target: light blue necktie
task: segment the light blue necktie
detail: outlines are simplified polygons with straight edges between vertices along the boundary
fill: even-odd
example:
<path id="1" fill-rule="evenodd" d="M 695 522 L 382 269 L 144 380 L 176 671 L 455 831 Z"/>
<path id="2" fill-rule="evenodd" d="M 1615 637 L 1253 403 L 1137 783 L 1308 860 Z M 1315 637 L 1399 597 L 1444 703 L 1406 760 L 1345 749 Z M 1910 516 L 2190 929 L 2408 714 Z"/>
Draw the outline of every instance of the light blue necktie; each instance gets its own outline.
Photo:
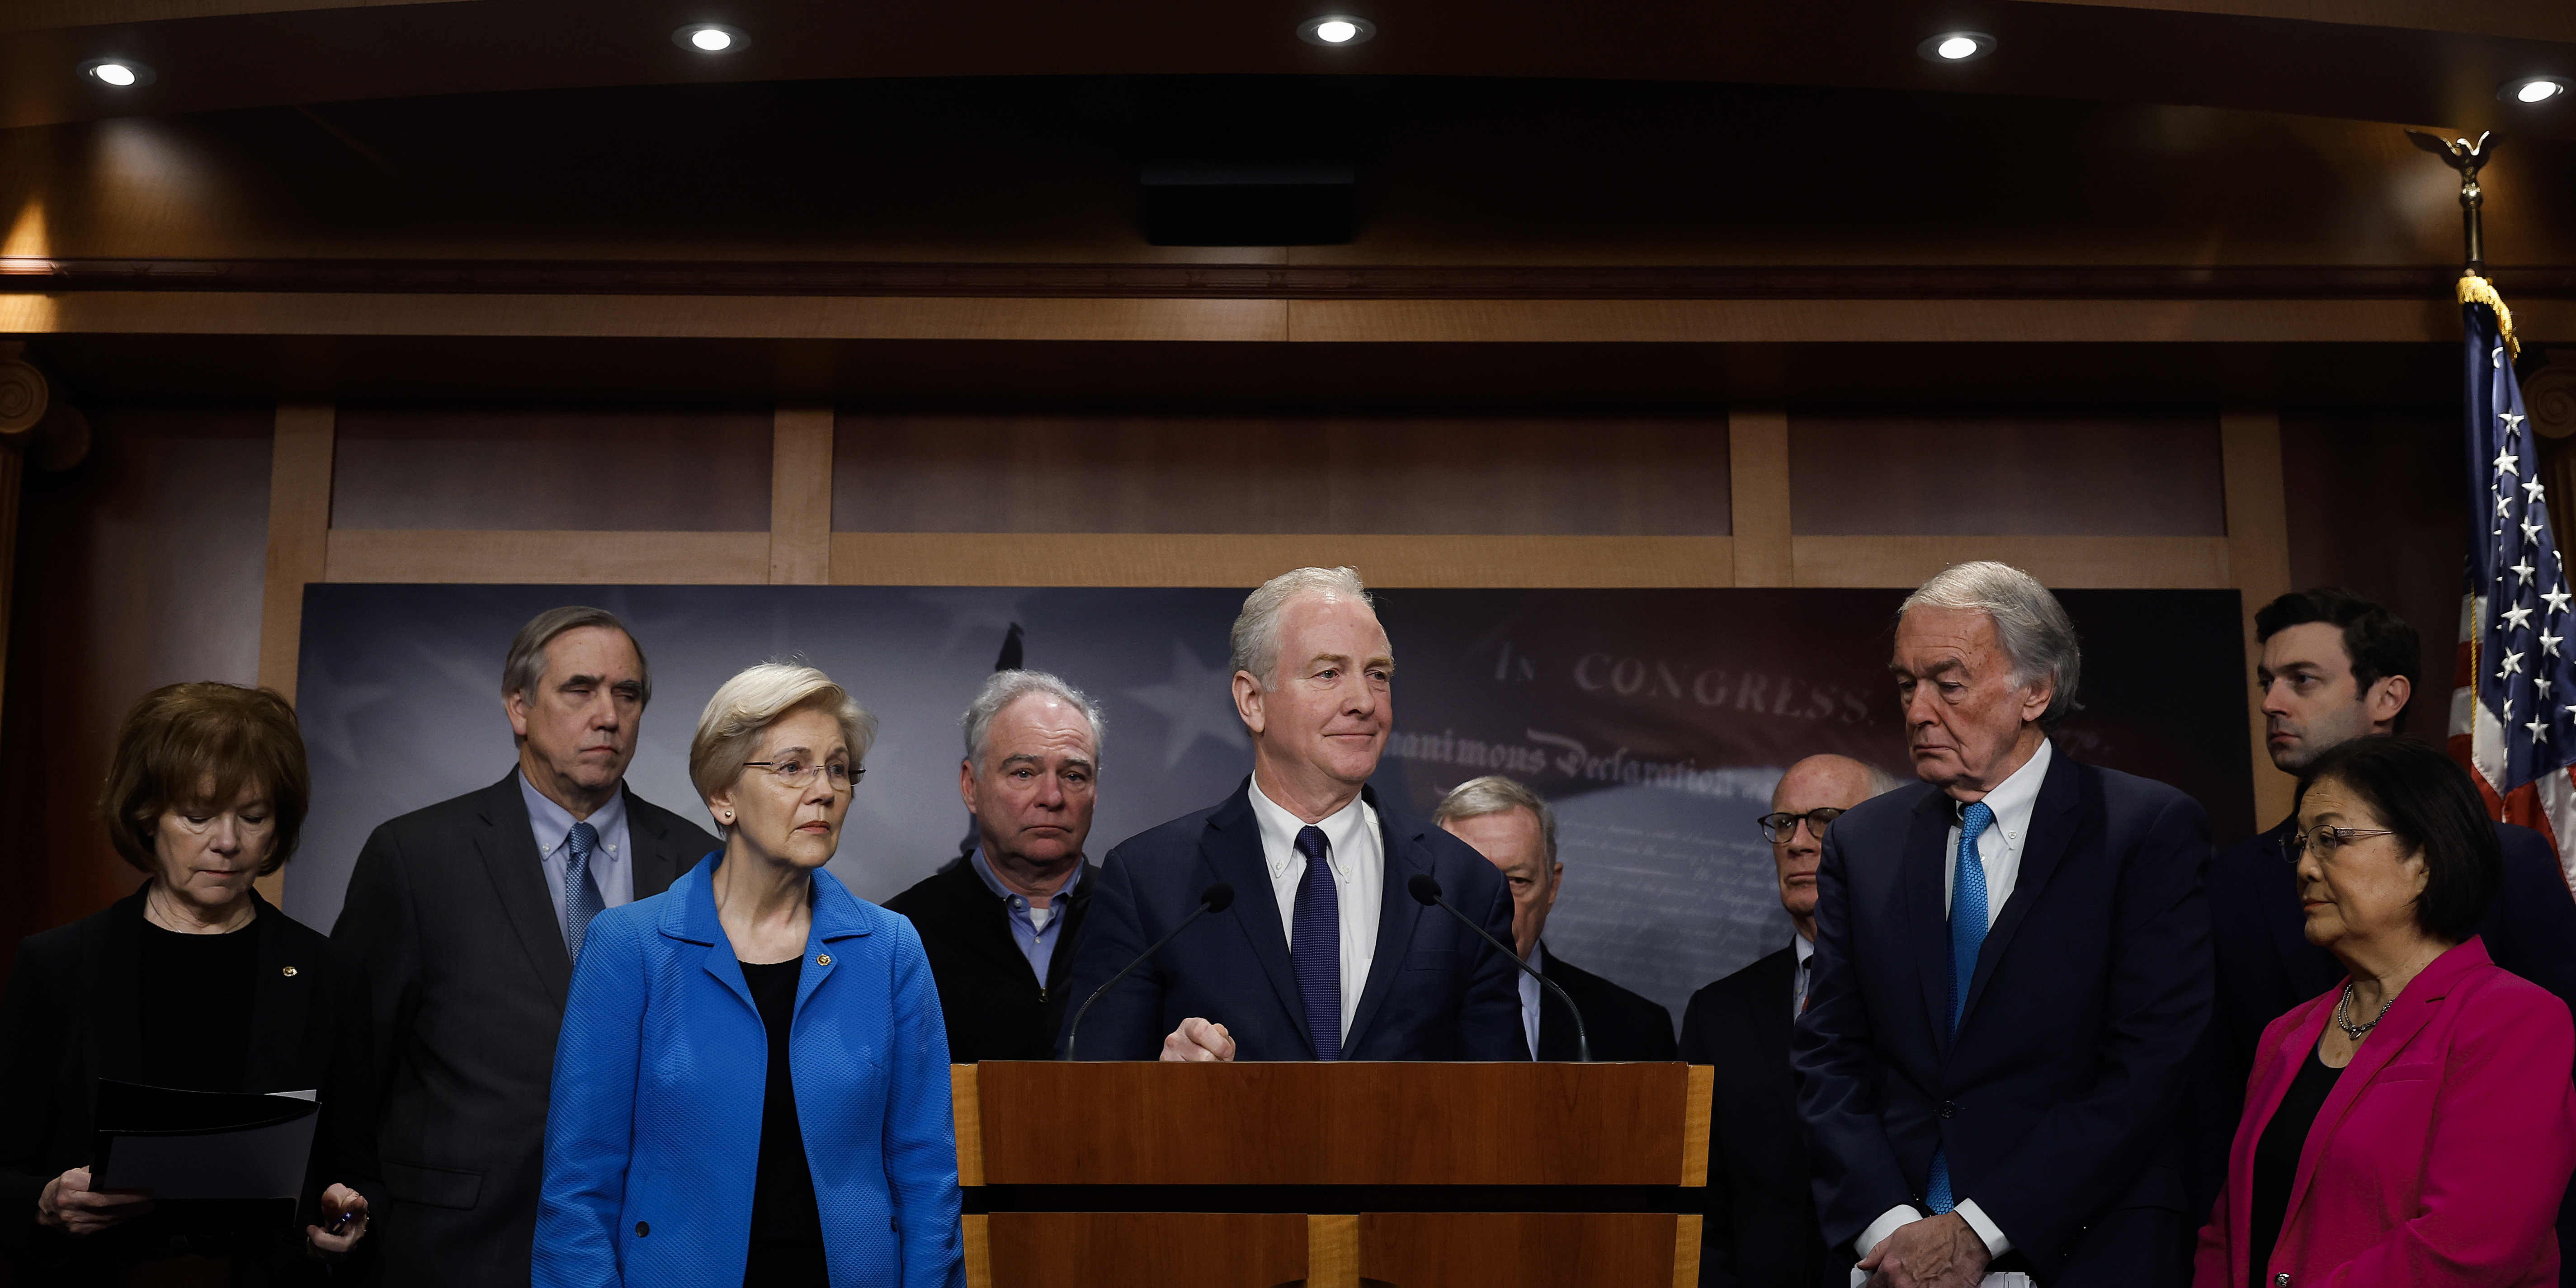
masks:
<path id="1" fill-rule="evenodd" d="M 569 829 L 566 840 L 568 855 L 564 878 L 565 935 L 569 955 L 577 962 L 589 922 L 604 908 L 604 900 L 588 862 L 599 840 L 595 827 L 586 821 L 578 821 Z"/>
<path id="2" fill-rule="evenodd" d="M 1954 1035 L 1961 1020 L 1982 944 L 1988 933 L 1988 895 L 1986 875 L 1977 851 L 1978 839 L 1996 819 L 1990 806 L 1981 801 L 1967 805 L 1962 814 L 1949 921 L 1951 948 L 1949 1020 Z M 1944 1152 L 1936 1147 L 1927 1179 L 1926 1206 L 1936 1215 L 1953 1211 L 1955 1204 Z"/>
<path id="3" fill-rule="evenodd" d="M 1342 1004 L 1339 955 L 1338 895 L 1328 861 L 1328 840 L 1317 826 L 1305 826 L 1295 839 L 1295 848 L 1305 859 L 1305 869 L 1294 900 L 1290 953 L 1301 996 L 1305 1022 L 1318 1060 L 1339 1060 L 1341 1053 Z"/>

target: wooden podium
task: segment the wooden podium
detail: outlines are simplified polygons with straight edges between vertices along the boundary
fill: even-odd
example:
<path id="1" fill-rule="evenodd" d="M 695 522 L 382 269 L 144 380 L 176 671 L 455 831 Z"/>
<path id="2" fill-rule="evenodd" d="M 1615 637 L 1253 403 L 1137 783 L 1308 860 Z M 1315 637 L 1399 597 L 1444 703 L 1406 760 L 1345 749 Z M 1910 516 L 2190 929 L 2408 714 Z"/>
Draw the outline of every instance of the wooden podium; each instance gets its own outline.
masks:
<path id="1" fill-rule="evenodd" d="M 971 1288 L 1189 1284 L 1196 1288 L 1359 1288 L 1366 1282 L 1405 1288 L 1687 1288 L 1697 1282 L 1713 1071 L 1675 1064 L 1147 1063 L 989 1062 L 953 1068 L 967 1275 Z"/>

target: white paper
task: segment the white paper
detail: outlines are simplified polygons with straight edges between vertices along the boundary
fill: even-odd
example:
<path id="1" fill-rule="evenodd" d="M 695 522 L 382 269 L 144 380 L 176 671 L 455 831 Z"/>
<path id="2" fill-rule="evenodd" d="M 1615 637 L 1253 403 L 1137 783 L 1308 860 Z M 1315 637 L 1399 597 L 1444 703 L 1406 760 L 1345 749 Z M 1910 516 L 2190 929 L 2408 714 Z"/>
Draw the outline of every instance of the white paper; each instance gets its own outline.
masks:
<path id="1" fill-rule="evenodd" d="M 1981 1279 L 1980 1288 L 2036 1288 L 2033 1279 L 2026 1272 L 2000 1272 L 1987 1274 Z M 1862 1288 L 1871 1275 L 1855 1266 L 1851 1271 L 1850 1288 Z"/>

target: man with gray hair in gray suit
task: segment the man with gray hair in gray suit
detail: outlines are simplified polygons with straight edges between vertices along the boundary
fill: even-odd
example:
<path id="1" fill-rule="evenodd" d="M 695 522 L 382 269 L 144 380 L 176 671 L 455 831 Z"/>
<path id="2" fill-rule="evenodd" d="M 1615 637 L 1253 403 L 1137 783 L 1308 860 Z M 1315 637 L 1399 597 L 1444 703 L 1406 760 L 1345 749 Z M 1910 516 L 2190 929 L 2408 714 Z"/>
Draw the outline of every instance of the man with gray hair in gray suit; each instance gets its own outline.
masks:
<path id="1" fill-rule="evenodd" d="M 496 784 L 383 823 L 369 838 L 356 863 L 333 936 L 366 959 L 372 1003 L 372 1045 L 385 1104 L 378 1144 L 390 1203 L 380 1225 L 385 1277 L 395 1285 L 528 1284 L 553 1060 L 573 966 L 593 915 L 661 891 L 691 865 L 720 847 L 710 833 L 636 796 L 624 782 L 652 685 L 643 652 L 620 619 L 603 609 L 573 606 L 540 613 L 518 632 L 504 661 L 501 694 L 518 752 L 515 767 Z"/>
<path id="2" fill-rule="evenodd" d="M 922 939 L 941 999 L 952 1062 L 1049 1059 L 1066 1007 L 1066 989 L 1098 871 L 1084 857 L 1094 809 L 1103 719 L 1095 702 L 1054 674 L 1013 668 L 992 674 L 962 716 L 965 755 L 959 767 L 959 794 L 975 820 L 975 839 L 968 851 L 884 905 L 912 920 Z"/>

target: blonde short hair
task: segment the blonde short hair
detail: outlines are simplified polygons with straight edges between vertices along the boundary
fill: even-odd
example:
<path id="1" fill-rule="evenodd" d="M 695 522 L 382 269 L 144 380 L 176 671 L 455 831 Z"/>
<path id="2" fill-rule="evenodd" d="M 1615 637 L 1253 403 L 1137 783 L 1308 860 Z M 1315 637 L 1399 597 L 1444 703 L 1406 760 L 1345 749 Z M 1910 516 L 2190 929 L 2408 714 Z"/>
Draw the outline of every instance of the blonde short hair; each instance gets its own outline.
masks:
<path id="1" fill-rule="evenodd" d="M 690 745 L 689 776 L 704 800 L 736 783 L 763 733 L 784 717 L 802 710 L 819 710 L 837 719 L 854 766 L 862 762 L 876 735 L 878 718 L 861 707 L 849 693 L 817 668 L 797 664 L 773 662 L 748 667 L 721 685 L 707 702 Z"/>

